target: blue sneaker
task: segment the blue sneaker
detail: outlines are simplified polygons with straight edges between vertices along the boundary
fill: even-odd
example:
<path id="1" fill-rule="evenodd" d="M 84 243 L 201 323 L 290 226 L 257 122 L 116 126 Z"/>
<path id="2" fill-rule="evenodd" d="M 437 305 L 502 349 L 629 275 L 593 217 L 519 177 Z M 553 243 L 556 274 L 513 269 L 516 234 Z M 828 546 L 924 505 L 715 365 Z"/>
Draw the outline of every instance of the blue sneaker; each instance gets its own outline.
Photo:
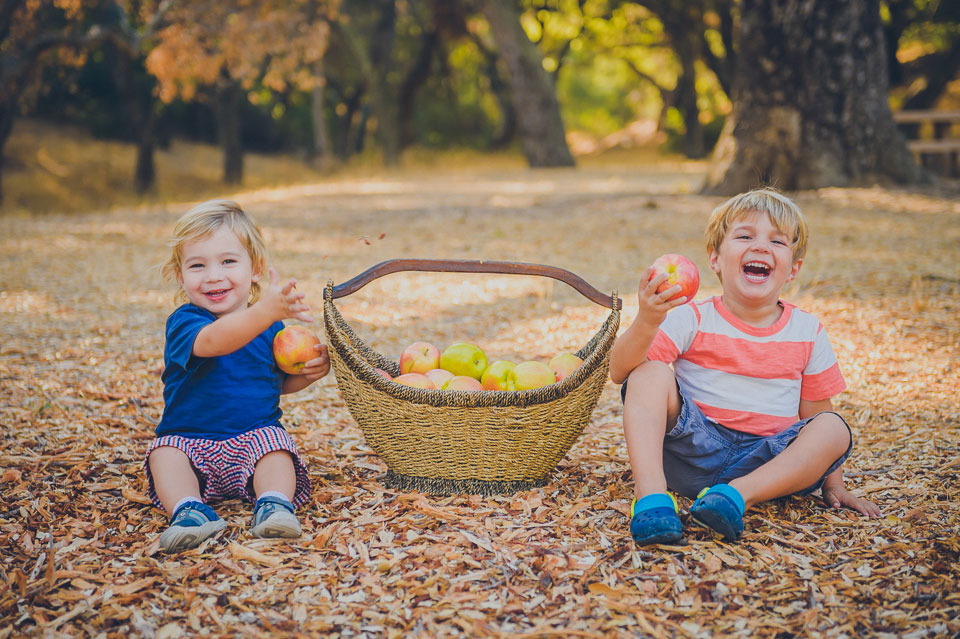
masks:
<path id="1" fill-rule="evenodd" d="M 161 550 L 171 553 L 195 547 L 205 540 L 226 527 L 226 522 L 218 517 L 215 511 L 204 503 L 197 501 L 189 501 L 178 508 L 171 518 L 170 526 L 160 535 L 159 546 Z"/>
<path id="2" fill-rule="evenodd" d="M 631 508 L 632 516 L 630 527 L 631 534 L 635 542 L 640 545 L 657 544 L 667 544 L 679 541 L 682 537 L 682 525 L 678 516 L 678 507 L 675 499 L 670 493 L 654 493 L 634 501 Z"/>
<path id="3" fill-rule="evenodd" d="M 285 499 L 271 496 L 258 499 L 255 505 L 253 527 L 251 531 L 255 536 L 263 538 L 274 537 L 295 538 L 301 535 L 301 526 L 294 512 L 294 505 Z"/>
<path id="4" fill-rule="evenodd" d="M 745 509 L 745 503 L 741 494 L 734 488 L 727 484 L 718 484 L 702 490 L 690 510 L 691 515 L 694 520 L 722 535 L 726 541 L 732 541 L 738 539 L 743 531 L 743 516 Z"/>

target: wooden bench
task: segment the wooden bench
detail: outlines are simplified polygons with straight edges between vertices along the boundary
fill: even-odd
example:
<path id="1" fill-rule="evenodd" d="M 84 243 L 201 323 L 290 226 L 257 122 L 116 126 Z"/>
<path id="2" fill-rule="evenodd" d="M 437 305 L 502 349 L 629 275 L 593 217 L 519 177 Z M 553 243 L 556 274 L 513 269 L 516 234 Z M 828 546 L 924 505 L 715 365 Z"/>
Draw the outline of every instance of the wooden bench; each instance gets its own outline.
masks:
<path id="1" fill-rule="evenodd" d="M 944 175 L 954 177 L 960 176 L 960 118 L 960 111 L 914 110 L 893 113 L 894 120 L 907 138 L 907 146 L 915 155 L 919 163 L 926 168 Z"/>

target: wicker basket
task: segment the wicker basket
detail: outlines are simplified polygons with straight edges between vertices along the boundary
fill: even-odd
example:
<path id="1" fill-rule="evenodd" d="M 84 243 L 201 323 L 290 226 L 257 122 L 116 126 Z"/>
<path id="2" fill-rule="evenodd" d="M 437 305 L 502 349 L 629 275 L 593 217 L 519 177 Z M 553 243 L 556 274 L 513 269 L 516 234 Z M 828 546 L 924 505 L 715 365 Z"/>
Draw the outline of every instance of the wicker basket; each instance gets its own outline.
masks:
<path id="1" fill-rule="evenodd" d="M 329 282 L 324 294 L 324 320 L 330 356 L 340 392 L 369 445 L 389 467 L 383 482 L 394 488 L 436 494 L 472 493 L 504 494 L 547 484 L 548 477 L 588 424 L 608 374 L 610 350 L 618 330 L 620 301 L 616 294 L 606 296 L 569 271 L 541 265 L 500 262 L 428 260 L 392 260 L 382 263 L 338 287 Z M 598 331 L 577 353 L 584 363 L 566 379 L 546 387 L 523 391 L 458 391 L 418 389 L 389 381 L 374 370 L 379 367 L 394 376 L 399 374 L 398 363 L 369 348 L 343 319 L 333 300 L 354 292 L 373 279 L 398 271 L 478 272 L 541 275 L 566 282 L 592 300 L 613 310 Z"/>

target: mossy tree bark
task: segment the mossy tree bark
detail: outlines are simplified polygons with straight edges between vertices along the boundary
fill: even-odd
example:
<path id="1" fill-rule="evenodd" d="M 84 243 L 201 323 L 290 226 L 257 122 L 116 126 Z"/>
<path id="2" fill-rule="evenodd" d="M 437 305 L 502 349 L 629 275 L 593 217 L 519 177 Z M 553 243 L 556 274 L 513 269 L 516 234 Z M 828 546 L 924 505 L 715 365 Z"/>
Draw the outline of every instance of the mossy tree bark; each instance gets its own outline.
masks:
<path id="1" fill-rule="evenodd" d="M 708 179 L 707 192 L 730 195 L 765 183 L 786 190 L 876 182 L 913 183 L 924 179 L 924 173 L 915 162 L 894 122 L 887 101 L 888 79 L 879 0 L 845 3 L 828 0 L 746 0 L 742 1 L 739 52 L 733 95 L 734 108 L 714 152 L 714 164 Z"/>

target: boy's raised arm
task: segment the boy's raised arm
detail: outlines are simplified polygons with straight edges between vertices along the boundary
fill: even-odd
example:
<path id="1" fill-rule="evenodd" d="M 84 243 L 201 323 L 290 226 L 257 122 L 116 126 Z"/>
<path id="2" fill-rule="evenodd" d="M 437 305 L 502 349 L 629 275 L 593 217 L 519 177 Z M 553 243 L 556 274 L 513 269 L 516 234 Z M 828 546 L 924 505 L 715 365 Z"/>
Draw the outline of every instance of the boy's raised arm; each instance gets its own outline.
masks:
<path id="1" fill-rule="evenodd" d="M 688 301 L 684 296 L 671 301 L 666 301 L 681 290 L 681 285 L 675 285 L 658 294 L 655 289 L 669 277 L 664 273 L 653 278 L 654 269 L 648 268 L 643 277 L 638 289 L 638 309 L 637 316 L 625 332 L 618 337 L 611 351 L 610 376 L 613 383 L 622 383 L 636 367 L 645 362 L 647 353 L 660 326 L 670 309 L 679 306 Z"/>
<path id="2" fill-rule="evenodd" d="M 211 357 L 229 354 L 243 347 L 275 322 L 289 318 L 295 318 L 310 323 L 314 320 L 309 314 L 310 307 L 302 302 L 305 294 L 295 291 L 295 280 L 289 280 L 284 286 L 280 286 L 278 273 L 271 267 L 269 273 L 269 283 L 258 302 L 242 310 L 222 316 L 212 323 L 206 326 L 198 333 L 193 346 L 193 354 L 199 357 Z"/>

